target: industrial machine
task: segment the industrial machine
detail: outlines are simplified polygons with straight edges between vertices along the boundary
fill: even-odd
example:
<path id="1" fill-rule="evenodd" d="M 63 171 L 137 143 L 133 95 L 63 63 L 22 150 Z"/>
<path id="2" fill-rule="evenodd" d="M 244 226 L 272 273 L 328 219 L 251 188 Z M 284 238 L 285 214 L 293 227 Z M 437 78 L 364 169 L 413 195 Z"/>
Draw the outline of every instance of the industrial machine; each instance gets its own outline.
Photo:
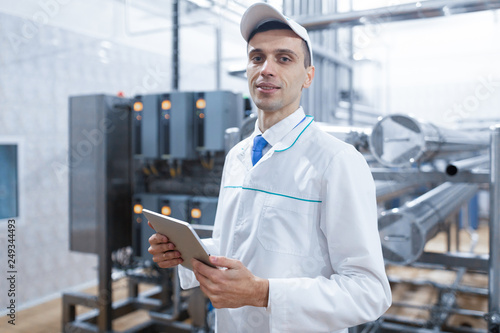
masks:
<path id="1" fill-rule="evenodd" d="M 145 208 L 189 222 L 202 237 L 210 237 L 215 215 L 226 146 L 225 130 L 229 128 L 239 128 L 245 115 L 244 100 L 241 95 L 226 91 L 174 92 L 135 96 L 129 99 L 103 95 L 76 96 L 70 98 L 70 250 L 97 254 L 99 259 L 99 292 L 97 296 L 78 293 L 63 294 L 63 331 L 68 332 L 111 332 L 113 319 L 139 309 L 149 310 L 151 320 L 131 331 L 138 332 L 156 332 L 164 328 L 174 332 L 210 332 L 211 328 L 207 323 L 208 300 L 197 290 L 181 294 L 176 269 L 161 269 L 151 261 L 148 239 L 154 233 L 141 212 Z M 129 297 L 123 301 L 112 303 L 111 286 L 113 268 L 128 277 Z M 76 316 L 76 305 L 83 305 L 95 309 L 83 316 Z M 139 295 L 138 287 L 142 282 L 157 286 Z M 191 316 L 191 324 L 182 323 Z"/>

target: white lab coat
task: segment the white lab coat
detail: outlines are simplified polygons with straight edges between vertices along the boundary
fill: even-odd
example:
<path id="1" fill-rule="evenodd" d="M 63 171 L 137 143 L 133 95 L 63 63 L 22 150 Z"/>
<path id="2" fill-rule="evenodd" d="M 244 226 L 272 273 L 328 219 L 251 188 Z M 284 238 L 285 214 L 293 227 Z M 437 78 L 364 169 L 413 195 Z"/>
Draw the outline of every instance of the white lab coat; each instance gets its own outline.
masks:
<path id="1" fill-rule="evenodd" d="M 224 168 L 213 237 L 205 242 L 212 253 L 240 260 L 254 275 L 269 279 L 269 302 L 267 308 L 245 307 L 234 309 L 216 309 L 217 333 L 314 332 L 346 332 L 348 327 L 375 320 L 387 310 L 391 302 L 391 291 L 385 272 L 378 231 L 375 189 L 370 170 L 361 154 L 351 146 L 321 131 L 309 116 L 269 150 L 254 167 L 251 162 L 252 141 L 258 130 L 234 147 L 227 156 Z M 191 271 L 180 267 L 181 286 L 186 289 L 199 285 Z M 305 114 L 300 107 L 292 116 L 301 120 Z"/>

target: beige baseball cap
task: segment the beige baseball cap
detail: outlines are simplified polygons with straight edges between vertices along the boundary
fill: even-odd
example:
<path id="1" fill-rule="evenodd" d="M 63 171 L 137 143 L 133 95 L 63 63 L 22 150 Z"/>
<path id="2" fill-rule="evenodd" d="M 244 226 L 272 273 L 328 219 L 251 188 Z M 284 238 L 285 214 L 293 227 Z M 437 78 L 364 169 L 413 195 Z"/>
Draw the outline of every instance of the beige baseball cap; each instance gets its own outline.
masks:
<path id="1" fill-rule="evenodd" d="M 278 21 L 286 24 L 300 37 L 306 42 L 310 53 L 311 65 L 313 64 L 313 59 L 311 43 L 307 30 L 295 21 L 285 16 L 271 5 L 264 3 L 256 3 L 249 7 L 245 12 L 242 17 L 240 25 L 240 30 L 243 37 L 247 42 L 252 32 L 258 27 L 264 23 L 272 21 Z"/>

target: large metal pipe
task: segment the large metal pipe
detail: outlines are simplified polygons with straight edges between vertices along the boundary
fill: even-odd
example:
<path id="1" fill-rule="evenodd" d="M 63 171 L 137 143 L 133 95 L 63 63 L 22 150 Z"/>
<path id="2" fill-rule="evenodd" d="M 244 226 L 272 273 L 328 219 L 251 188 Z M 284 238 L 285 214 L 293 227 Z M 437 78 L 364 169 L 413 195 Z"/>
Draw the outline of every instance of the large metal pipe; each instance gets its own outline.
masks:
<path id="1" fill-rule="evenodd" d="M 407 115 L 394 114 L 385 117 L 378 121 L 372 131 L 369 141 L 370 150 L 380 163 L 386 166 L 395 167 L 409 166 L 414 163 L 427 161 L 439 155 L 468 151 L 475 151 L 487 148 L 489 145 L 489 133 L 483 132 L 472 133 L 456 130 L 441 128 L 429 123 L 423 122 Z"/>
<path id="2" fill-rule="evenodd" d="M 380 237 L 381 239 L 384 257 L 389 262 L 399 264 L 409 264 L 418 259 L 423 252 L 426 242 L 431 239 L 438 233 L 440 226 L 445 220 L 450 215 L 459 209 L 461 205 L 472 197 L 476 192 L 479 187 L 475 184 L 455 184 L 447 182 L 437 187 L 423 195 L 407 203 L 401 207 L 381 213 L 378 220 Z"/>

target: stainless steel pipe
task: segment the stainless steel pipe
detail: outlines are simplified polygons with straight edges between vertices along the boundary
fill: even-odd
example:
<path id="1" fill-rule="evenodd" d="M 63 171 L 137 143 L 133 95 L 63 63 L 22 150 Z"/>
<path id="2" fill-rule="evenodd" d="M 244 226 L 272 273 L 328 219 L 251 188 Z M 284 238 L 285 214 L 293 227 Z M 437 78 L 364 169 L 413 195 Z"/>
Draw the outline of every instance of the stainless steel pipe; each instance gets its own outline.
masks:
<path id="1" fill-rule="evenodd" d="M 428 161 L 439 155 L 468 151 L 475 151 L 487 148 L 489 145 L 489 133 L 481 132 L 471 133 L 462 131 L 440 128 L 432 124 L 420 121 L 410 116 L 395 114 L 384 117 L 376 123 L 369 138 L 369 146 L 371 151 L 374 156 L 381 164 L 391 167 L 396 167 L 411 166 L 412 163 Z"/>
<path id="2" fill-rule="evenodd" d="M 437 234 L 441 225 L 447 217 L 459 209 L 461 205 L 472 197 L 476 192 L 479 187 L 475 184 L 461 184 L 445 183 L 398 208 L 387 211 L 381 213 L 378 220 L 379 228 L 379 234 L 381 239 L 384 257 L 388 262 L 406 265 L 411 263 L 418 259 L 424 250 L 425 244 Z"/>
<path id="3" fill-rule="evenodd" d="M 422 184 L 420 181 L 410 182 L 403 182 L 387 181 L 381 182 L 375 181 L 376 189 L 376 194 L 377 202 L 382 202 L 387 201 L 400 196 L 408 192 L 414 188 Z"/>
<path id="4" fill-rule="evenodd" d="M 490 247 L 489 251 L 490 255 L 489 262 L 489 309 L 488 320 L 490 332 L 498 332 L 500 329 L 500 243 L 500 123 L 492 128 L 491 133 L 490 162 L 490 201 L 489 242 Z"/>
<path id="5" fill-rule="evenodd" d="M 473 168 L 478 167 L 485 165 L 489 162 L 490 157 L 487 155 L 483 155 L 470 158 L 452 162 L 447 165 L 445 171 L 448 176 L 453 176 L 464 170 L 469 170 Z"/>

